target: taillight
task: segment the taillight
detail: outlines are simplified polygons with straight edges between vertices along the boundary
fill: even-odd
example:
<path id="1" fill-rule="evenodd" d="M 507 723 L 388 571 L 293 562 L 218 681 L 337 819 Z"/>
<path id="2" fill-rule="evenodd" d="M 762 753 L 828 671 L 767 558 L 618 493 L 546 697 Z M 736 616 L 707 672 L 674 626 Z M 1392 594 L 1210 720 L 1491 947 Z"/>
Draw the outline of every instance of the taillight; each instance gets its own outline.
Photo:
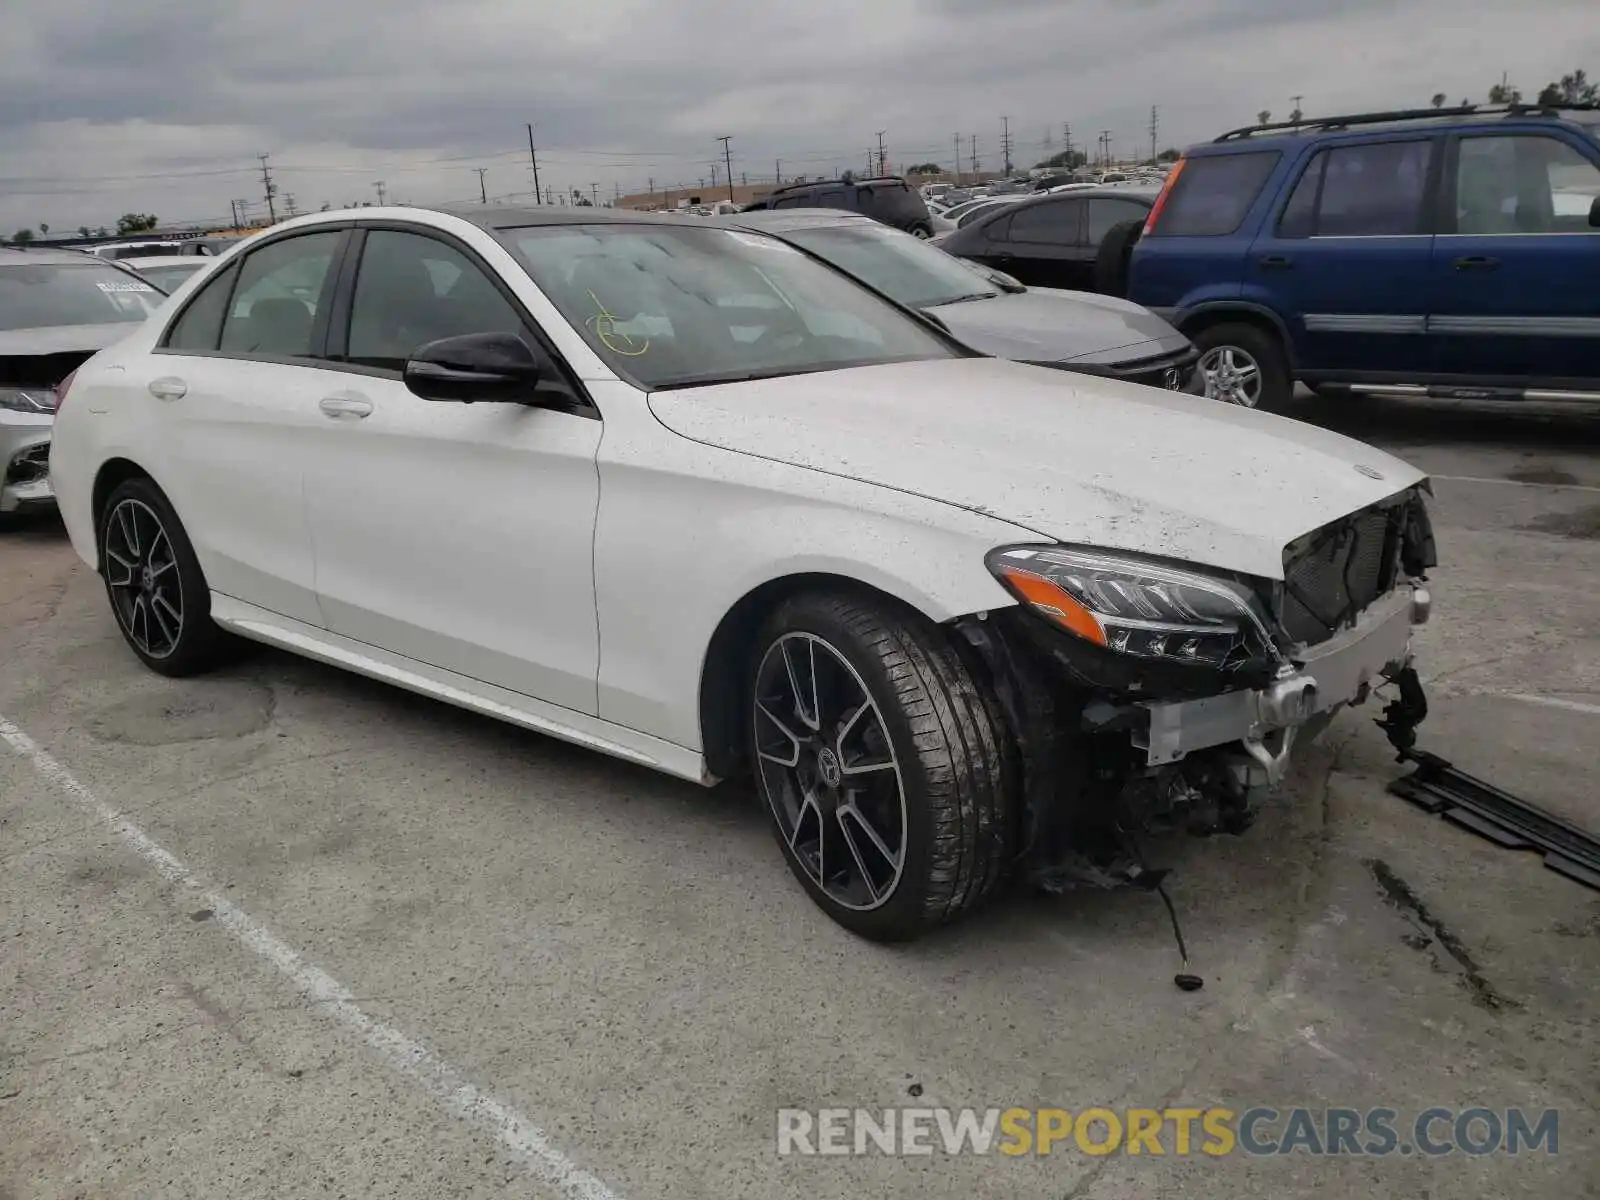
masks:
<path id="1" fill-rule="evenodd" d="M 59 413 L 67 397 L 68 391 L 75 377 L 76 368 L 57 384 L 55 391 L 56 393 L 55 411 Z"/>
<path id="2" fill-rule="evenodd" d="M 1161 190 L 1151 210 L 1143 231 L 1143 236 L 1150 236 L 1154 231 L 1159 218 L 1186 163 L 1186 158 L 1180 158 L 1169 173 Z"/>

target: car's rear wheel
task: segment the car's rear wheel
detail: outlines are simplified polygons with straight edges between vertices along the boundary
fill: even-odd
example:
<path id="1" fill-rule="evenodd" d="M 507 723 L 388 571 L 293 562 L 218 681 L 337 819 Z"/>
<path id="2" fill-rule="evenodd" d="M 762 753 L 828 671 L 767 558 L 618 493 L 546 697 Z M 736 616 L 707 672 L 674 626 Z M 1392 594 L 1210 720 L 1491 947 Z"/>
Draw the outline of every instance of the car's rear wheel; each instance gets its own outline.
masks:
<path id="1" fill-rule="evenodd" d="M 1275 336 L 1253 325 L 1238 323 L 1211 325 L 1192 339 L 1200 353 L 1198 366 L 1208 397 L 1244 407 L 1278 411 L 1288 404 L 1293 394 L 1293 384 L 1284 350 Z"/>
<path id="2" fill-rule="evenodd" d="M 818 905 L 840 924 L 864 936 L 887 941 L 908 939 L 958 915 L 991 892 L 1003 875 L 1015 842 L 1014 755 L 996 700 L 933 625 L 873 601 L 835 594 L 811 594 L 788 600 L 771 615 L 758 638 L 749 691 L 751 757 L 777 840 L 792 870 Z"/>
<path id="3" fill-rule="evenodd" d="M 919 224 L 913 226 L 910 230 L 911 234 L 917 238 L 925 240 L 930 239 L 933 235 L 933 229 L 929 226 Z"/>
<path id="4" fill-rule="evenodd" d="M 189 539 L 165 495 L 147 478 L 132 478 L 117 486 L 102 510 L 100 530 L 101 573 L 120 631 L 133 652 L 150 668 L 168 676 L 184 676 L 207 670 L 221 658 L 228 644 L 227 636 L 210 620 L 210 592 Z"/>

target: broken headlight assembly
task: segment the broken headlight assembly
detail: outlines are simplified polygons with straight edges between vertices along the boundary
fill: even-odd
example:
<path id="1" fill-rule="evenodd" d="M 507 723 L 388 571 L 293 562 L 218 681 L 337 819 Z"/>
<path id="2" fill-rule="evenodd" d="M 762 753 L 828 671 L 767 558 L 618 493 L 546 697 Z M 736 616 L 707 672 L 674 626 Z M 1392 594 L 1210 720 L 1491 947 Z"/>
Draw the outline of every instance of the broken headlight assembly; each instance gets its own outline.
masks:
<path id="1" fill-rule="evenodd" d="M 1027 607 L 1061 629 L 1098 647 L 1137 658 L 1228 671 L 1269 665 L 1278 655 L 1258 600 L 1244 583 L 1136 556 L 1062 546 L 1015 546 L 999 548 L 988 555 L 987 564 L 1000 582 Z"/>

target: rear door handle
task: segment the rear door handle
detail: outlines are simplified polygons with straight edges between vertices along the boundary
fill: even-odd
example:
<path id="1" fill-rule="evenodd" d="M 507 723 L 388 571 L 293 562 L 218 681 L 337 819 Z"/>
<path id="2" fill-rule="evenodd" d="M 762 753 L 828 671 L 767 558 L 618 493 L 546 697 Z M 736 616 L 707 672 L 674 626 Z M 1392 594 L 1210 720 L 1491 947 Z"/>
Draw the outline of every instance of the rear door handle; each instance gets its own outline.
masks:
<path id="1" fill-rule="evenodd" d="M 1261 267 L 1265 269 L 1286 269 L 1292 267 L 1292 260 L 1289 256 L 1272 254 L 1263 256 L 1258 260 Z"/>
<path id="2" fill-rule="evenodd" d="M 1467 256 L 1454 259 L 1454 265 L 1457 270 L 1495 270 L 1499 264 L 1499 258 L 1487 256 Z"/>
<path id="3" fill-rule="evenodd" d="M 184 381 L 175 377 L 160 377 L 149 382 L 147 386 L 148 390 L 154 397 L 166 401 L 171 401 L 181 399 L 186 395 L 187 387 Z"/>
<path id="4" fill-rule="evenodd" d="M 365 398 L 353 396 L 336 396 L 323 397 L 319 402 L 319 408 L 324 415 L 334 419 L 349 418 L 360 419 L 369 415 L 373 410 L 373 404 Z"/>

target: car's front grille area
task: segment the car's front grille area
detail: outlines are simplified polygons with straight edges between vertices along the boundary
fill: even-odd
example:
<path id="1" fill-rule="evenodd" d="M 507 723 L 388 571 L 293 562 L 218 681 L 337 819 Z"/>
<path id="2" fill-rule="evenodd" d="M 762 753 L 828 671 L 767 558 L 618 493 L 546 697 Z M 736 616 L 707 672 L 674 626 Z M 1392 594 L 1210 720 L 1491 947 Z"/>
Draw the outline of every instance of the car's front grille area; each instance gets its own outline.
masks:
<path id="1" fill-rule="evenodd" d="M 1071 363 L 1064 364 L 1070 369 L 1168 390 L 1186 390 L 1192 380 L 1198 355 L 1192 347 L 1177 352 L 1123 363 L 1086 365 Z"/>
<path id="2" fill-rule="evenodd" d="M 1397 574 L 1401 509 L 1372 507 L 1321 529 L 1285 553 L 1285 581 L 1280 622 L 1290 643 L 1317 644 L 1352 622 L 1359 613 L 1394 587 Z"/>

